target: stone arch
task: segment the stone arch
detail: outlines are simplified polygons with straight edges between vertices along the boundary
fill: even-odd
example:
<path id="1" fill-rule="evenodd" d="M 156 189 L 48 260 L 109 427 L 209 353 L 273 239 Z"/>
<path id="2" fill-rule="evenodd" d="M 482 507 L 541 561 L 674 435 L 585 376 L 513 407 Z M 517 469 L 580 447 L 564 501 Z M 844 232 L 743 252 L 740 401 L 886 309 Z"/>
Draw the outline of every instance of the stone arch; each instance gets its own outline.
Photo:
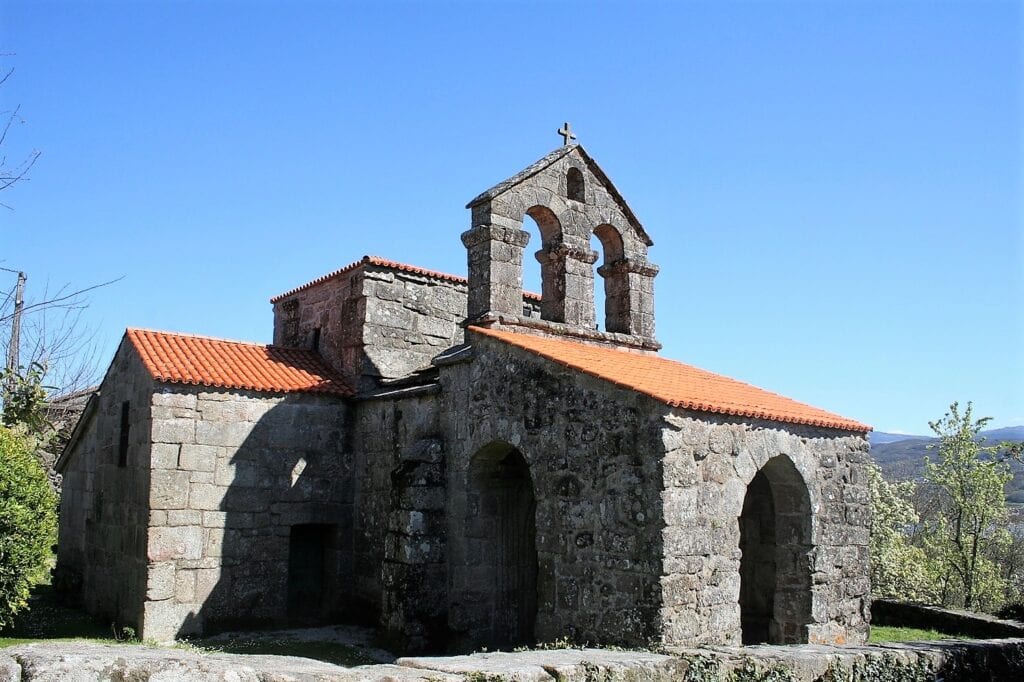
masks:
<path id="1" fill-rule="evenodd" d="M 480 644 L 491 647 L 506 647 L 533 643 L 538 600 L 537 595 L 536 502 L 530 468 L 521 452 L 507 442 L 495 441 L 478 450 L 471 460 L 467 477 L 467 535 L 478 542 L 473 562 L 478 562 L 478 616 Z"/>
<path id="2" fill-rule="evenodd" d="M 535 205 L 525 210 L 525 215 L 533 219 L 539 230 L 541 241 L 540 249 L 534 254 L 541 267 L 541 319 L 556 322 L 565 322 L 566 265 L 563 244 L 563 232 L 560 220 L 552 209 L 543 205 Z"/>
<path id="3" fill-rule="evenodd" d="M 630 286 L 627 269 L 623 267 L 624 245 L 620 231 L 609 223 L 601 223 L 593 231 L 602 245 L 603 261 L 597 272 L 603 278 L 604 296 L 604 327 L 606 331 L 613 332 L 630 333 Z"/>
<path id="4" fill-rule="evenodd" d="M 812 508 L 807 485 L 791 459 L 784 454 L 770 459 L 754 476 L 747 487 L 739 523 L 739 547 L 741 551 L 739 603 L 743 644 L 771 643 L 776 644 L 807 643 L 809 626 L 812 622 L 812 597 L 810 567 L 812 547 Z"/>
<path id="5" fill-rule="evenodd" d="M 567 198 L 581 203 L 585 202 L 585 183 L 583 173 L 576 167 L 570 166 L 567 171 L 566 176 L 566 188 Z"/>

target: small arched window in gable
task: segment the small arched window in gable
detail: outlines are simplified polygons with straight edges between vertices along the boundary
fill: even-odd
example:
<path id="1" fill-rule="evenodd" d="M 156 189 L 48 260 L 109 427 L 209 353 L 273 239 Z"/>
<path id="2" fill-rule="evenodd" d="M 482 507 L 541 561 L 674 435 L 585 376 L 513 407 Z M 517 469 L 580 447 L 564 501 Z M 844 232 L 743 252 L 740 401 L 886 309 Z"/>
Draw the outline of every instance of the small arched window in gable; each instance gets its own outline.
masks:
<path id="1" fill-rule="evenodd" d="M 585 193 L 584 178 L 582 173 L 578 168 L 570 167 L 567 172 L 567 197 L 572 200 L 583 202 L 585 201 Z"/>

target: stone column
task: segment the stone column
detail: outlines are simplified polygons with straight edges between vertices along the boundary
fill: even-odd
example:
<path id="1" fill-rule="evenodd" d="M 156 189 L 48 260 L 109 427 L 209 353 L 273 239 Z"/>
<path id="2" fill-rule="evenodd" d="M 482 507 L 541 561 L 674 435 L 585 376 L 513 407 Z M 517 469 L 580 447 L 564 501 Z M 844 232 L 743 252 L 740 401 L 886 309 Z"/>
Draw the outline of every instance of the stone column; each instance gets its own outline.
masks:
<path id="1" fill-rule="evenodd" d="M 479 224 L 462 234 L 461 238 L 467 249 L 469 290 L 468 294 L 467 319 L 475 320 L 489 313 L 505 314 L 518 316 L 522 314 L 523 302 L 522 279 L 522 261 L 524 248 L 529 240 L 529 234 L 518 227 L 489 224 Z"/>
<path id="2" fill-rule="evenodd" d="M 565 271 L 564 256 L 559 252 L 560 244 L 543 248 L 534 254 L 541 267 L 542 285 L 540 310 L 542 319 L 555 322 L 565 322 Z"/>
<path id="3" fill-rule="evenodd" d="M 598 273 L 610 284 L 606 289 L 607 330 L 641 337 L 654 340 L 654 304 L 653 281 L 659 270 L 657 266 L 641 258 L 624 258 L 599 268 Z"/>
<path id="4" fill-rule="evenodd" d="M 655 336 L 654 288 L 654 278 L 660 270 L 657 266 L 645 260 L 637 259 L 629 259 L 629 284 L 631 304 L 630 326 L 632 334 L 653 340 Z"/>
<path id="5" fill-rule="evenodd" d="M 536 256 L 543 266 L 542 318 L 590 330 L 595 329 L 594 283 L 593 266 L 599 255 L 588 247 L 576 247 L 561 243 L 537 252 Z"/>

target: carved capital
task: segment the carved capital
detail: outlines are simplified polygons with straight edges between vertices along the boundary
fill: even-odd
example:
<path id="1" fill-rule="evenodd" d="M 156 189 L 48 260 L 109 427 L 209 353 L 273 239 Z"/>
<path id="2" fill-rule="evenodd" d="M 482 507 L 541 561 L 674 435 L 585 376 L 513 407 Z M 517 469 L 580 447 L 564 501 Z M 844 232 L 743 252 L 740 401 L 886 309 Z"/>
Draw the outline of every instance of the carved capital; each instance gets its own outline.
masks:
<path id="1" fill-rule="evenodd" d="M 598 252 L 588 248 L 580 248 L 561 243 L 543 249 L 535 253 L 536 259 L 542 264 L 554 261 L 563 261 L 567 259 L 575 260 L 581 262 L 591 265 L 596 262 L 599 257 Z"/>
<path id="2" fill-rule="evenodd" d="M 597 269 L 599 275 L 606 278 L 611 276 L 629 273 L 652 277 L 656 276 L 659 271 L 659 267 L 643 259 L 636 259 L 624 258 L 611 263 L 603 265 Z"/>

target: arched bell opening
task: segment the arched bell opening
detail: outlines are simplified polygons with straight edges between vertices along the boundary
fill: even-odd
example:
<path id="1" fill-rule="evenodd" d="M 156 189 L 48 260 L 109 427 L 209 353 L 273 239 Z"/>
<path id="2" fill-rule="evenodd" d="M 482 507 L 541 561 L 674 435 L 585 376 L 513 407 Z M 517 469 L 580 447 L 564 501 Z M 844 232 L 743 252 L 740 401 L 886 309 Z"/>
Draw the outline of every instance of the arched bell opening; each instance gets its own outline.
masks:
<path id="1" fill-rule="evenodd" d="M 538 205 L 528 209 L 525 213 L 537 227 L 536 231 L 526 228 L 528 232 L 539 234 L 540 249 L 534 253 L 537 266 L 530 262 L 529 258 L 524 257 L 523 275 L 524 291 L 537 290 L 541 295 L 541 319 L 557 322 L 565 322 L 565 287 L 566 273 L 565 259 L 559 248 L 563 242 L 562 227 L 558 218 L 550 208 Z M 531 234 L 531 243 L 536 243 Z"/>
<path id="2" fill-rule="evenodd" d="M 603 255 L 602 265 L 596 271 L 603 281 L 603 286 L 595 282 L 595 311 L 599 320 L 603 316 L 603 325 L 605 330 L 611 332 L 630 333 L 630 298 L 628 272 L 623 266 L 624 250 L 622 236 L 616 228 L 608 224 L 602 224 L 595 228 L 593 233 L 599 241 Z"/>
<path id="3" fill-rule="evenodd" d="M 479 632 L 480 644 L 495 648 L 533 644 L 537 607 L 537 581 L 538 565 L 536 545 L 535 500 L 533 484 L 528 464 L 517 449 L 505 442 L 495 442 L 479 450 L 471 461 L 468 478 L 468 512 L 467 525 L 471 535 L 479 538 L 478 553 L 472 560 L 479 563 L 479 589 L 484 595 L 479 616 L 486 625 Z"/>
<path id="4" fill-rule="evenodd" d="M 811 549 L 811 507 L 806 485 L 790 459 L 781 455 L 771 459 L 754 477 L 748 486 L 739 522 L 741 559 L 740 566 L 740 594 L 739 601 L 743 644 L 795 644 L 808 642 L 807 626 L 811 623 L 811 583 L 809 557 Z"/>

